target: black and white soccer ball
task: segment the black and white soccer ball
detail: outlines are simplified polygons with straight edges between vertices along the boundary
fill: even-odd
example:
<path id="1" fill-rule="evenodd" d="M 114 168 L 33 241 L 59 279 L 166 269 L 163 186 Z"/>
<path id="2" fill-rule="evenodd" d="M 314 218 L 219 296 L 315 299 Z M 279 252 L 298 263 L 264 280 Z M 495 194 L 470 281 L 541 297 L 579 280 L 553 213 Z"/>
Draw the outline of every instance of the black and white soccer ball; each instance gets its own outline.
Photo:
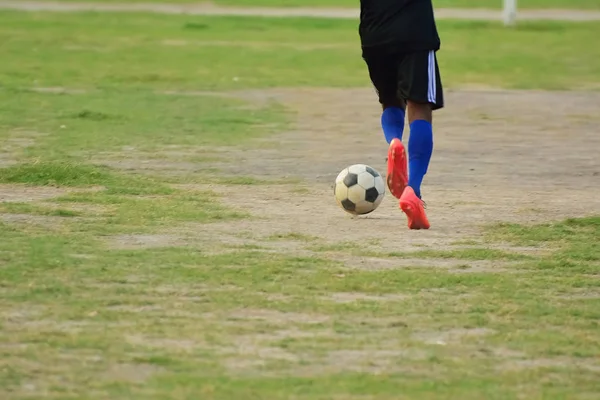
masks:
<path id="1" fill-rule="evenodd" d="M 373 212 L 381 203 L 385 195 L 385 181 L 379 172 L 370 166 L 363 164 L 356 164 L 342 170 L 337 177 L 335 183 L 334 193 L 337 202 L 340 207 L 347 212 L 354 215 L 363 215 Z"/>

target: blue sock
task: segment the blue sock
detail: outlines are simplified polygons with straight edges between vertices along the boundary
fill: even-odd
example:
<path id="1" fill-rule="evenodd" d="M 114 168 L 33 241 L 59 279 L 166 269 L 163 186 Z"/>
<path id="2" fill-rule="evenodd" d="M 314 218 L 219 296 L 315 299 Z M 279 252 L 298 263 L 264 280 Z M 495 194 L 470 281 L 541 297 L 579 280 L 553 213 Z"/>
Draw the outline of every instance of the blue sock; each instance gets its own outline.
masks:
<path id="1" fill-rule="evenodd" d="M 408 185 L 412 187 L 419 198 L 421 197 L 421 185 L 424 177 L 427 172 L 433 150 L 433 135 L 431 123 L 424 120 L 415 120 L 410 125 L 410 134 L 408 147 L 409 167 L 409 180 Z"/>
<path id="2" fill-rule="evenodd" d="M 402 140 L 404 125 L 405 111 L 400 108 L 394 107 L 387 107 L 383 112 L 381 118 L 381 123 L 386 140 L 388 144 L 395 138 Z"/>

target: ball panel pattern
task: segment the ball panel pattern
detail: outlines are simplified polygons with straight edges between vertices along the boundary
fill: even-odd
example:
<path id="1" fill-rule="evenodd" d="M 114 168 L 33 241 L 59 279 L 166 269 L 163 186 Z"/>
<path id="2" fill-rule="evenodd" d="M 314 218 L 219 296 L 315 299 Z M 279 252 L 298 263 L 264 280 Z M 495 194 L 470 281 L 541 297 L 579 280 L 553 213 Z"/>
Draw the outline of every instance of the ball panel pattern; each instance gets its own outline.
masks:
<path id="1" fill-rule="evenodd" d="M 376 170 L 369 166 L 366 166 L 366 171 L 374 177 L 377 177 L 381 175 L 376 171 Z"/>
<path id="2" fill-rule="evenodd" d="M 372 203 L 373 203 L 376 201 L 380 194 L 375 187 L 372 187 L 365 191 L 365 201 Z"/>
<path id="3" fill-rule="evenodd" d="M 345 176 L 343 182 L 349 189 L 358 183 L 358 175 L 354 173 L 350 172 Z"/>
<path id="4" fill-rule="evenodd" d="M 337 184 L 336 185 L 334 190 L 335 192 L 335 196 L 337 200 L 341 202 L 342 201 L 348 198 L 348 188 L 343 184 L 345 183 L 341 182 Z"/>
<path id="5" fill-rule="evenodd" d="M 369 173 L 365 171 L 359 175 L 358 176 L 358 184 L 364 188 L 365 189 L 369 189 L 375 186 L 375 178 Z"/>
<path id="6" fill-rule="evenodd" d="M 347 199 L 346 199 L 341 202 L 342 207 L 347 211 L 352 212 L 353 212 L 356 210 L 356 206 L 351 200 Z"/>
<path id="7" fill-rule="evenodd" d="M 367 166 L 363 164 L 357 164 L 350 166 L 348 169 L 350 173 L 353 173 L 357 175 L 361 173 L 366 171 Z"/>
<path id="8" fill-rule="evenodd" d="M 379 177 L 374 178 L 375 183 L 374 185 L 376 189 L 377 189 L 379 193 L 385 193 L 386 187 L 386 185 L 384 180 L 381 176 L 377 176 Z"/>
<path id="9" fill-rule="evenodd" d="M 346 168 L 340 172 L 336 178 L 335 183 L 337 184 L 343 181 L 345 177 L 348 173 L 348 168 Z"/>
<path id="10" fill-rule="evenodd" d="M 364 201 L 365 195 L 365 189 L 359 185 L 354 185 L 348 189 L 348 199 L 350 200 L 357 205 Z"/>
<path id="11" fill-rule="evenodd" d="M 356 205 L 355 209 L 355 213 L 360 215 L 364 215 L 370 213 L 376 209 L 376 208 L 373 203 L 366 202 L 362 202 L 361 204 Z"/>
<path id="12" fill-rule="evenodd" d="M 381 203 L 384 197 L 385 197 L 385 193 L 380 193 L 378 197 L 375 201 L 374 204 L 378 207 Z"/>

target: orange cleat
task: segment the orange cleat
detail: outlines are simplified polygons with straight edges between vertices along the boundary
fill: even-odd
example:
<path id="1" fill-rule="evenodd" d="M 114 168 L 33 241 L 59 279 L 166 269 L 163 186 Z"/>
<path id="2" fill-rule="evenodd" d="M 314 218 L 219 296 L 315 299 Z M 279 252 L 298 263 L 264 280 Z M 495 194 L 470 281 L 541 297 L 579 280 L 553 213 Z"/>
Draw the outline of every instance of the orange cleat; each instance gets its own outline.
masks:
<path id="1" fill-rule="evenodd" d="M 388 149 L 387 170 L 387 185 L 392 195 L 398 199 L 402 197 L 404 191 L 408 184 L 407 161 L 406 151 L 402 142 L 398 139 L 393 139 Z"/>
<path id="2" fill-rule="evenodd" d="M 403 194 L 400 199 L 400 207 L 407 216 L 408 218 L 408 225 L 409 229 L 417 230 L 430 228 L 430 224 L 426 215 L 423 201 L 418 197 L 410 186 L 407 186 Z"/>

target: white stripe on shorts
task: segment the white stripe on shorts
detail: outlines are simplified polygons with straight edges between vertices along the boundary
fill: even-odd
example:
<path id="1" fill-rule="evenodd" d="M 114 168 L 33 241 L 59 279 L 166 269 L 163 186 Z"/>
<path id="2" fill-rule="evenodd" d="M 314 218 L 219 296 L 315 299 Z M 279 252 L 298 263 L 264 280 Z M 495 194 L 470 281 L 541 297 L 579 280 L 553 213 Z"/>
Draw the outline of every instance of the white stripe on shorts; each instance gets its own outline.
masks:
<path id="1" fill-rule="evenodd" d="M 437 96 L 436 89 L 437 85 L 436 84 L 436 77 L 435 56 L 435 52 L 430 50 L 428 60 L 428 80 L 429 84 L 428 91 L 428 101 L 435 105 Z"/>

